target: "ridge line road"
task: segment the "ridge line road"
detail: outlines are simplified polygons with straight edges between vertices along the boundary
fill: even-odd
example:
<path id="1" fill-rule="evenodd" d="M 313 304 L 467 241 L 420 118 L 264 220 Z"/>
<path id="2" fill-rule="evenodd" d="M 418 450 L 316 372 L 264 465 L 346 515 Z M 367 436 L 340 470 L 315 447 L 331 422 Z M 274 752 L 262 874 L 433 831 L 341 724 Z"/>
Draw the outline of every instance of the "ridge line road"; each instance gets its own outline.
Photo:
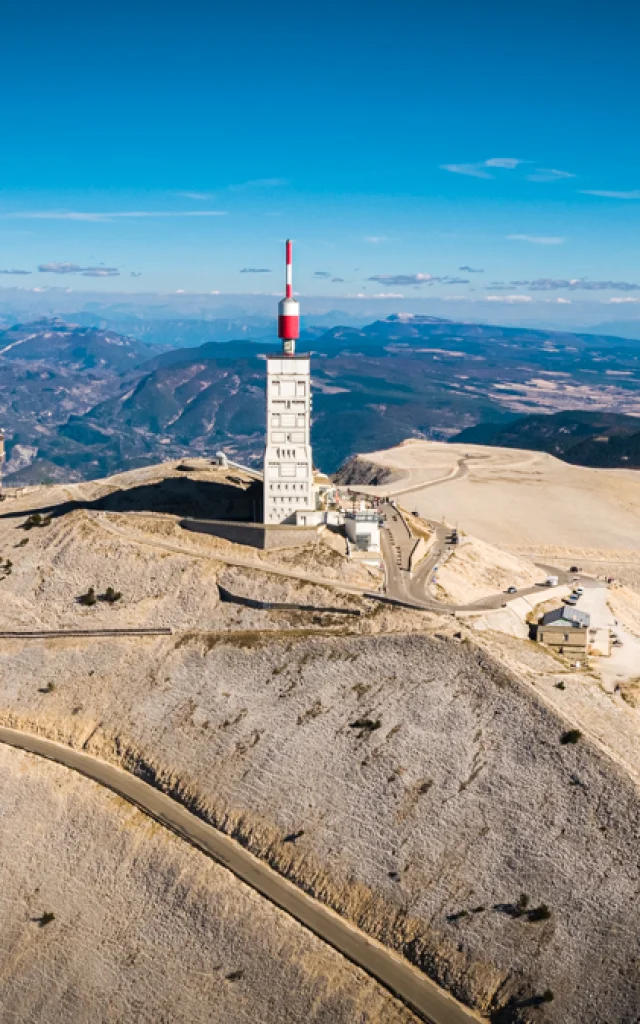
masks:
<path id="1" fill-rule="evenodd" d="M 460 1003 L 405 959 L 358 929 L 344 918 L 297 887 L 234 840 L 199 818 L 173 799 L 132 774 L 91 755 L 37 735 L 0 726 L 0 742 L 50 760 L 76 771 L 117 794 L 229 870 L 246 884 L 312 932 L 383 985 L 422 1019 L 432 1024 L 477 1024 L 482 1018 Z"/>

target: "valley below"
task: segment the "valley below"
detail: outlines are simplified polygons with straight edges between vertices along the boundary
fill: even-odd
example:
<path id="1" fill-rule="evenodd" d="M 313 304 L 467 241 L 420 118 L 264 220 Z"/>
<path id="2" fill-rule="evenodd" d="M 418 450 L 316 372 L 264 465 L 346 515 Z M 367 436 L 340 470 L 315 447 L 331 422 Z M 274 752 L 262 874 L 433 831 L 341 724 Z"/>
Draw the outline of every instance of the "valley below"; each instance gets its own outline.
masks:
<path id="1" fill-rule="evenodd" d="M 309 328 L 299 343 L 312 352 L 313 410 L 312 439 L 317 465 L 330 474 L 355 453 L 394 446 L 409 438 L 446 441 L 460 437 L 464 442 L 539 449 L 583 465 L 640 467 L 640 370 L 637 340 L 456 323 L 417 317 L 404 320 L 392 317 L 363 327 Z M 108 330 L 45 320 L 15 326 L 0 333 L 0 428 L 5 432 L 7 452 L 6 479 L 13 485 L 90 479 L 188 455 L 212 455 L 221 447 L 237 461 L 259 465 L 264 445 L 264 355 L 273 347 L 262 328 L 253 333 L 250 325 L 237 340 L 205 340 L 201 345 L 187 345 L 199 329 L 174 324 L 176 341 L 185 346 L 169 348 L 170 326 L 137 339 Z M 202 324 L 201 336 L 216 334 L 212 325 Z"/>

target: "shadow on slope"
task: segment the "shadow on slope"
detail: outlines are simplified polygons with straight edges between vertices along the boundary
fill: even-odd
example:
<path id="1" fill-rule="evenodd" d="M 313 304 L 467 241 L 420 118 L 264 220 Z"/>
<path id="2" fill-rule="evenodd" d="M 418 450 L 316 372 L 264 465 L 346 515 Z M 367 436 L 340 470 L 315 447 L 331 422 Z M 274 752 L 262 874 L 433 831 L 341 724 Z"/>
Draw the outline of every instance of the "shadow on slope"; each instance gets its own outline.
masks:
<path id="1" fill-rule="evenodd" d="M 185 477 L 169 477 L 157 483 L 136 486 L 126 489 L 116 490 L 95 500 L 70 500 L 57 505 L 39 503 L 32 508 L 18 512 L 9 511 L 3 514 L 0 519 L 21 519 L 37 514 L 57 518 L 78 509 L 118 512 L 151 512 L 198 518 L 254 522 L 260 513 L 262 485 L 259 481 L 254 481 L 246 488 L 224 482 L 195 480 Z"/>

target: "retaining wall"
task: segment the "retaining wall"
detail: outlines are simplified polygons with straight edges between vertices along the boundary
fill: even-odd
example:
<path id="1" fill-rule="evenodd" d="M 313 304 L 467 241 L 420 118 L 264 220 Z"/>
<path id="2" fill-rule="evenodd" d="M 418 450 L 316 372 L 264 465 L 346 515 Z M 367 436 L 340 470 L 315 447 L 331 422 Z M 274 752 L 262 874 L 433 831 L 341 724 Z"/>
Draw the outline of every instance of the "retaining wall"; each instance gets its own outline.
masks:
<path id="1" fill-rule="evenodd" d="M 226 521 L 185 519 L 180 521 L 180 526 L 185 529 L 215 536 L 237 544 L 267 550 L 302 546 L 316 541 L 321 527 L 300 527 L 293 525 L 272 525 Z"/>

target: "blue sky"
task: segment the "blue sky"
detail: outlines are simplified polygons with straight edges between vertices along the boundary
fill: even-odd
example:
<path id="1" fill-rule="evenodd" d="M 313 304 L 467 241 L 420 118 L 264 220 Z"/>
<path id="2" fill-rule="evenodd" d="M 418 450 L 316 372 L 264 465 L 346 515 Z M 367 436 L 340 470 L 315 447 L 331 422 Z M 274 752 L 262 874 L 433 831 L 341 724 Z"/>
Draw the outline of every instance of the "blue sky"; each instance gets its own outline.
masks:
<path id="1" fill-rule="evenodd" d="M 168 5 L 116 0 L 104 8 L 71 2 L 57 6 L 36 1 L 3 11 L 2 122 L 0 169 L 0 269 L 31 272 L 0 276 L 0 287 L 54 287 L 106 291 L 280 292 L 282 242 L 289 235 L 296 240 L 296 287 L 307 295 L 366 296 L 445 298 L 452 305 L 470 299 L 485 306 L 600 303 L 604 317 L 640 314 L 640 185 L 639 78 L 637 68 L 638 8 L 626 2 L 457 3 L 446 8 L 423 2 L 261 3 Z"/>

